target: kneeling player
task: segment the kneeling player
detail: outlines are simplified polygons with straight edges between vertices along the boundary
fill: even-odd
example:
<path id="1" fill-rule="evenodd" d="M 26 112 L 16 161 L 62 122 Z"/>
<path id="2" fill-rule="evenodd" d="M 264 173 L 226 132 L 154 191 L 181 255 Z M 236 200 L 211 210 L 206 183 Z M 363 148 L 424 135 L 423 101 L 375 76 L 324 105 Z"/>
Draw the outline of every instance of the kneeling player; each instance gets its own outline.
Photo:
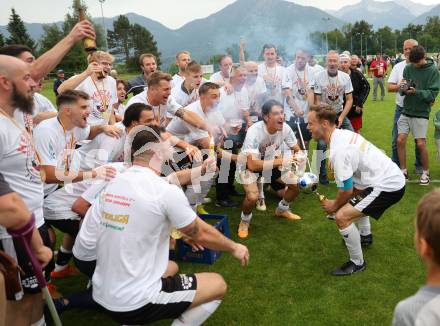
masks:
<path id="1" fill-rule="evenodd" d="M 252 211 L 259 198 L 259 193 L 257 183 L 257 178 L 263 174 L 265 180 L 271 180 L 271 187 L 282 194 L 283 198 L 279 203 L 275 213 L 275 217 L 285 218 L 289 220 L 299 220 L 300 216 L 292 213 L 289 209 L 289 205 L 298 196 L 298 191 L 296 179 L 292 172 L 288 171 L 282 176 L 280 168 L 285 160 L 281 155 L 281 146 L 285 143 L 291 151 L 298 152 L 300 149 L 292 129 L 284 122 L 284 112 L 282 104 L 274 100 L 269 100 L 262 106 L 262 113 L 263 121 L 256 122 L 248 129 L 240 157 L 240 178 L 246 193 L 242 206 L 241 220 L 238 230 L 238 236 L 245 239 L 248 235 L 248 230 L 252 215 Z M 290 159 L 294 159 L 293 154 Z"/>
<path id="2" fill-rule="evenodd" d="M 405 178 L 396 164 L 380 150 L 360 135 L 348 130 L 337 129 L 335 125 L 336 113 L 330 108 L 314 108 L 309 114 L 308 127 L 312 134 L 313 139 L 324 141 L 330 148 L 329 160 L 330 164 L 330 169 L 334 171 L 335 177 L 339 190 L 335 200 L 322 200 L 322 207 L 329 214 L 335 214 L 337 225 L 349 252 L 350 260 L 331 273 L 335 276 L 343 276 L 364 270 L 366 266 L 363 256 L 361 244 L 361 235 L 353 222 L 368 216 L 379 219 L 386 209 L 400 201 L 405 191 Z"/>
<path id="3" fill-rule="evenodd" d="M 93 202 L 90 214 L 96 214 L 99 221 L 96 248 L 97 263 L 93 278 L 93 299 L 107 310 L 117 322 L 131 325 L 149 323 L 161 319 L 175 318 L 173 325 L 200 325 L 214 312 L 219 305 L 226 291 L 226 283 L 219 274 L 211 273 L 184 274 L 163 278 L 168 265 L 169 233 L 172 225 L 199 245 L 217 250 L 228 251 L 244 265 L 248 263 L 249 253 L 246 247 L 225 237 L 213 227 L 197 217 L 191 208 L 181 189 L 164 181 L 159 175 L 164 161 L 170 159 L 173 152 L 168 141 L 163 140 L 163 131 L 156 127 L 152 127 L 147 130 L 138 131 L 133 137 L 132 148 L 133 166 L 116 177 L 106 188 L 103 194 Z"/>

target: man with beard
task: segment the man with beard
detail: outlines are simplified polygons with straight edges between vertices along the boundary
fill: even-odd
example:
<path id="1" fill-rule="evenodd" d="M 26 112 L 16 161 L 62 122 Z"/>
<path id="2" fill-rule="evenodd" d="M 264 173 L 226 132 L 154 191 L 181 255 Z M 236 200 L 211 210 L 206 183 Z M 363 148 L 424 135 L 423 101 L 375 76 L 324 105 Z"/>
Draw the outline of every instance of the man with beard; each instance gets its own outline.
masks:
<path id="1" fill-rule="evenodd" d="M 148 53 L 145 53 L 139 56 L 139 64 L 143 73 L 128 81 L 128 85 L 129 87 L 128 92 L 136 95 L 144 91 L 145 88 L 147 87 L 148 77 L 157 70 L 157 61 L 156 57 L 152 54 Z"/>
<path id="2" fill-rule="evenodd" d="M 313 71 L 307 64 L 307 53 L 301 49 L 297 49 L 295 56 L 295 62 L 287 68 L 287 78 L 289 87 L 286 91 L 285 112 L 286 117 L 285 118 L 286 122 L 292 129 L 295 133 L 297 138 L 299 138 L 299 133 L 298 126 L 300 128 L 306 148 L 302 150 L 307 150 L 311 136 L 307 128 L 307 119 L 309 107 L 314 101 L 313 87 L 314 85 L 314 76 Z"/>
<path id="3" fill-rule="evenodd" d="M 314 88 L 315 100 L 314 107 L 330 106 L 337 114 L 337 127 L 354 131 L 347 116 L 352 107 L 353 101 L 352 93 L 353 89 L 350 78 L 348 74 L 339 70 L 339 54 L 335 51 L 329 51 L 326 58 L 327 68 L 316 75 Z M 320 164 L 320 168 L 319 179 L 322 184 L 328 184 L 327 170 L 325 164 L 325 152 L 327 148 L 325 142 L 319 141 L 317 145 L 318 155 L 318 164 Z"/>
<path id="4" fill-rule="evenodd" d="M 124 80 L 117 80 L 117 92 L 118 102 L 113 105 L 113 108 L 115 116 L 115 122 L 119 122 L 123 120 L 126 109 L 126 107 L 124 104 L 125 100 L 127 99 L 127 95 L 128 85 Z"/>
<path id="5" fill-rule="evenodd" d="M 96 51 L 88 56 L 89 67 L 82 73 L 73 77 L 61 84 L 57 91 L 61 94 L 67 90 L 73 89 L 82 91 L 86 93 L 90 96 L 91 106 L 91 112 L 88 118 L 88 124 L 93 125 L 114 124 L 115 120 L 113 109 L 113 105 L 118 102 L 116 83 L 115 79 L 109 75 L 114 58 L 111 54 L 101 51 Z"/>
<path id="6" fill-rule="evenodd" d="M 286 72 L 285 68 L 277 63 L 277 54 L 276 47 L 271 44 L 265 44 L 263 47 L 263 52 L 264 62 L 258 66 L 258 75 L 263 78 L 265 82 L 267 91 L 265 100 L 270 99 L 274 99 L 282 103 L 283 103 L 284 99 L 283 89 L 285 88 L 282 82 L 286 80 Z"/>
<path id="7" fill-rule="evenodd" d="M 28 131 L 32 132 L 34 126 L 42 121 L 56 116 L 57 112 L 51 101 L 39 93 L 42 89 L 42 79 L 40 79 L 33 90 L 34 92 L 34 105 L 32 114 L 26 114 L 17 109 L 14 113 L 14 116 L 17 121 L 25 127 Z M 30 48 L 24 45 L 6 45 L 0 49 L 0 54 L 13 56 L 27 63 L 31 64 L 35 63 L 37 59 L 34 56 Z"/>
<path id="8" fill-rule="evenodd" d="M 362 126 L 362 120 L 363 106 L 369 94 L 370 90 L 370 86 L 366 78 L 355 68 L 351 68 L 351 60 L 349 56 L 343 53 L 340 57 L 340 66 L 341 70 L 349 75 L 352 83 L 353 89 L 352 98 L 353 96 L 353 103 L 352 107 L 350 111 L 347 115 L 352 125 L 355 132 L 359 133 Z"/>
<path id="9" fill-rule="evenodd" d="M 369 216 L 379 219 L 387 209 L 401 200 L 405 191 L 405 179 L 402 173 L 394 162 L 375 146 L 360 135 L 351 131 L 339 129 L 335 123 L 337 116 L 336 111 L 330 107 L 323 108 L 313 108 L 309 114 L 308 127 L 312 134 L 313 140 L 323 141 L 330 147 L 329 160 L 329 165 L 334 173 L 338 192 L 334 200 L 326 199 L 320 202 L 326 214 L 335 214 L 336 224 L 348 250 L 350 260 L 332 272 L 332 276 L 346 276 L 365 270 L 366 266 L 362 252 L 361 241 L 362 236 L 354 223 L 357 219 L 360 223 L 359 228 L 362 228 L 361 219 Z"/>
<path id="10" fill-rule="evenodd" d="M 173 74 L 172 84 L 172 88 L 178 86 L 182 83 L 185 78 L 184 71 L 186 67 L 191 61 L 190 53 L 187 51 L 181 51 L 176 54 L 176 64 L 179 69 L 178 74 L 177 72 L 174 76 Z"/>
<path id="11" fill-rule="evenodd" d="M 263 121 L 260 121 L 251 126 L 247 132 L 240 156 L 238 166 L 240 173 L 240 178 L 246 193 L 242 206 L 241 221 L 238 228 L 238 237 L 247 239 L 250 222 L 252 218 L 252 211 L 259 198 L 259 193 L 257 185 L 257 180 L 261 175 L 265 175 L 265 179 L 270 180 L 272 188 L 277 191 L 282 195 L 282 199 L 279 203 L 275 211 L 275 216 L 279 218 L 284 218 L 288 220 L 299 220 L 301 217 L 291 212 L 289 206 L 295 199 L 299 193 L 297 186 L 297 180 L 291 171 L 286 171 L 283 176 L 280 169 L 286 162 L 281 151 L 281 148 L 284 142 L 292 153 L 290 160 L 293 162 L 294 154 L 300 150 L 296 139 L 292 130 L 284 121 L 284 112 L 282 104 L 274 100 L 269 100 L 262 106 Z M 290 161 L 287 165 L 291 165 Z"/>
<path id="12" fill-rule="evenodd" d="M 182 69 L 182 74 L 184 78 L 180 83 L 172 88 L 171 95 L 176 101 L 180 106 L 184 107 L 198 100 L 199 96 L 198 91 L 202 81 L 203 77 L 203 73 L 201 65 L 194 61 L 191 61 L 186 67 Z"/>
<path id="13" fill-rule="evenodd" d="M 44 225 L 43 210 L 43 184 L 40 174 L 39 159 L 32 142 L 32 137 L 24 127 L 14 119 L 14 111 L 18 109 L 28 114 L 32 114 L 33 102 L 33 89 L 36 85 L 30 73 L 30 65 L 12 56 L 0 55 L 0 171 L 9 185 L 24 201 L 35 220 L 35 224 L 45 245 L 50 247 L 50 241 L 46 226 Z M 12 242 L 11 238 L 4 228 L 0 227 L 1 246 L 11 255 L 16 256 L 19 264 L 25 269 L 25 273 L 22 277 L 22 284 L 25 294 L 22 300 L 18 302 L 8 302 L 7 325 L 28 325 L 38 322 L 38 325 L 44 324 L 42 298 L 40 290 L 38 289 L 37 280 L 31 268 L 28 268 L 29 261 L 26 252 Z"/>

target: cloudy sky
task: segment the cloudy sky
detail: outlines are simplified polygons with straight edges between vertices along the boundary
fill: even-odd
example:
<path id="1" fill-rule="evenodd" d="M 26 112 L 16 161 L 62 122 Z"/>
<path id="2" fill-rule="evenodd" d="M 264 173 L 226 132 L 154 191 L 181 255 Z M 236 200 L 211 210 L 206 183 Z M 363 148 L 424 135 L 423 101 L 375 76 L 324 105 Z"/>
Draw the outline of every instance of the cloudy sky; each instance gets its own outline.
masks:
<path id="1" fill-rule="evenodd" d="M 130 12 L 134 12 L 160 22 L 166 26 L 172 28 L 177 28 L 194 19 L 205 17 L 221 9 L 236 0 L 105 0 L 104 5 L 104 16 L 109 17 Z M 6 25 L 10 14 L 10 8 L 14 7 L 23 20 L 27 22 L 49 23 L 62 20 L 71 5 L 72 0 L 0 0 L 1 5 L 0 18 L 0 25 Z M 304 5 L 316 6 L 322 9 L 338 9 L 344 6 L 357 3 L 360 0 L 287 0 L 289 1 Z M 101 16 L 100 4 L 98 0 L 84 0 L 87 5 L 92 16 Z M 439 4 L 440 0 L 418 0 L 419 3 L 428 4 Z"/>

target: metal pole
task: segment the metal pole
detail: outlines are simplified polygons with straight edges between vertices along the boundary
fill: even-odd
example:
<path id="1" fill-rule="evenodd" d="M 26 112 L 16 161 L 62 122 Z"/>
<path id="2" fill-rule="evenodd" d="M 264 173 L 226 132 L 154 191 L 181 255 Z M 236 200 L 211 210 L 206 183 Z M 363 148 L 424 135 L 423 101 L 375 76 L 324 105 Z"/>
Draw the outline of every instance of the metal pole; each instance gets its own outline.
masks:
<path id="1" fill-rule="evenodd" d="M 105 40 L 104 44 L 105 46 L 105 50 L 108 51 L 107 33 L 107 30 L 105 24 L 103 9 L 103 3 L 106 1 L 104 0 L 97 0 L 100 2 L 101 8 L 102 22 L 102 26 L 104 30 L 104 34 Z"/>
<path id="2" fill-rule="evenodd" d="M 363 55 L 363 33 L 361 33 L 361 58 Z"/>
<path id="3" fill-rule="evenodd" d="M 365 40 L 366 44 L 365 45 L 365 49 L 366 53 L 365 51 L 366 57 L 367 59 L 368 54 L 367 45 L 368 47 L 367 43 L 368 39 L 366 35 Z"/>
<path id="4" fill-rule="evenodd" d="M 352 35 L 350 35 L 350 40 L 351 54 L 353 54 L 353 46 Z"/>

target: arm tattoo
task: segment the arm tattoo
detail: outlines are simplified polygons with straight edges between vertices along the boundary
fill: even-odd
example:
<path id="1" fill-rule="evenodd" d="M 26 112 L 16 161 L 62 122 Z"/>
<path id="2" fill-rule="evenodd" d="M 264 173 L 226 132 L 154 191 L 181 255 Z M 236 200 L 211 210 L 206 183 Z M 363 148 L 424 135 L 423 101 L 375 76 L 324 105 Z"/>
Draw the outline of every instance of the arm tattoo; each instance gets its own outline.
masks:
<path id="1" fill-rule="evenodd" d="M 179 117 L 179 118 L 183 119 L 183 114 L 184 116 L 185 110 L 183 109 L 178 109 L 175 114 L 175 116 Z"/>

